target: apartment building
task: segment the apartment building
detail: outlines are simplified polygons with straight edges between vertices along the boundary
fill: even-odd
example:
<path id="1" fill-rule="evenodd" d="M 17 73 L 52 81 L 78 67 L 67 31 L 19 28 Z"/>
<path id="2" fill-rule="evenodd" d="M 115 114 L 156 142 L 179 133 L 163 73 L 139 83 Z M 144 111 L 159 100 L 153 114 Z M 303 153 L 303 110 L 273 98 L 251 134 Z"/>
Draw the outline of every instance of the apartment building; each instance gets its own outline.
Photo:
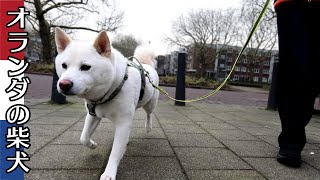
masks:
<path id="1" fill-rule="evenodd" d="M 246 82 L 251 83 L 270 83 L 272 78 L 273 65 L 274 61 L 278 59 L 278 51 L 271 51 L 271 53 L 261 51 L 258 56 L 256 53 L 254 57 L 251 53 L 244 53 L 240 58 L 236 64 L 230 77 L 230 81 Z M 196 54 L 196 51 L 190 51 L 193 53 L 189 53 L 190 64 L 196 65 L 190 68 L 196 69 L 199 75 L 204 73 L 199 72 L 205 72 L 205 75 L 216 78 L 216 79 L 221 81 L 225 79 L 231 71 L 237 57 L 240 52 L 241 47 L 235 46 L 227 46 L 221 49 L 221 45 L 216 45 L 215 47 L 211 47 L 211 50 L 207 52 L 211 52 L 212 56 L 208 56 L 212 59 L 206 61 L 212 63 L 205 66 L 206 69 L 198 70 L 204 67 L 200 65 L 199 60 Z M 219 50 L 215 49 L 216 46 Z M 247 52 L 250 52 L 250 48 Z"/>

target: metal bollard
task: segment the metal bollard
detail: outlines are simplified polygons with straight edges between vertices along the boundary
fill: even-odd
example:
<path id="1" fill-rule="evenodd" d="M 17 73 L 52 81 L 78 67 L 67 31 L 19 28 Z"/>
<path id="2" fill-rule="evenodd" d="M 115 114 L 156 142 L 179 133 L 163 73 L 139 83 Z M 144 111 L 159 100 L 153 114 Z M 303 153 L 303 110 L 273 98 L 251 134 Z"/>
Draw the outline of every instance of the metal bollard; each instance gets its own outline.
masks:
<path id="1" fill-rule="evenodd" d="M 179 100 L 185 100 L 185 77 L 186 59 L 186 50 L 185 48 L 181 48 L 179 49 L 178 60 L 178 67 L 177 76 L 176 91 L 175 98 Z M 175 101 L 175 105 L 180 106 L 185 106 L 185 102 L 183 102 Z"/>
<path id="2" fill-rule="evenodd" d="M 280 62 L 276 61 L 275 61 L 273 65 L 272 80 L 270 89 L 269 94 L 267 108 L 269 110 L 277 110 L 277 96 L 276 91 L 277 93 L 278 76 L 278 63 Z"/>

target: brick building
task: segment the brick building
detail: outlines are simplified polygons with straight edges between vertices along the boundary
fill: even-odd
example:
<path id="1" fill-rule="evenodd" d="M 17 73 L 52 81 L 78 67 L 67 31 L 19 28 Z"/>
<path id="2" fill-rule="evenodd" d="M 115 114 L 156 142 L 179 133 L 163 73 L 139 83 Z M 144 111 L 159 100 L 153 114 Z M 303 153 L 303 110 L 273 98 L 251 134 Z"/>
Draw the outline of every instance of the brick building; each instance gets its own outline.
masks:
<path id="1" fill-rule="evenodd" d="M 230 80 L 233 81 L 245 82 L 256 83 L 270 83 L 272 77 L 273 63 L 278 57 L 278 51 L 273 51 L 270 53 L 260 53 L 261 55 L 254 57 L 244 53 L 237 63 L 232 74 L 231 73 Z M 213 77 L 221 81 L 225 79 L 230 72 L 235 61 L 242 47 L 234 46 L 228 46 L 221 50 L 218 45 L 216 46 L 219 50 L 219 54 L 215 47 L 212 47 L 208 54 L 212 54 L 207 61 L 209 64 L 205 67 L 201 66 L 201 64 L 195 50 L 189 51 L 190 68 L 196 70 L 199 75 L 204 73 L 208 76 Z"/>

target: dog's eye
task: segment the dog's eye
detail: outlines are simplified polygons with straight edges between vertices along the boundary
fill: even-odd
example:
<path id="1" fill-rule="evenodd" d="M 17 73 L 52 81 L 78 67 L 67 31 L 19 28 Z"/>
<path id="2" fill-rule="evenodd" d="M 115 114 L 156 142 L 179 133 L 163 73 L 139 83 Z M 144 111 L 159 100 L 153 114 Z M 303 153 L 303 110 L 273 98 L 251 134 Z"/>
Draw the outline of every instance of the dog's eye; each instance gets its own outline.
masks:
<path id="1" fill-rule="evenodd" d="M 67 69 L 67 65 L 64 63 L 63 62 L 62 67 L 63 69 Z"/>
<path id="2" fill-rule="evenodd" d="M 80 70 L 83 71 L 88 71 L 91 67 L 92 66 L 86 65 L 81 65 Z"/>

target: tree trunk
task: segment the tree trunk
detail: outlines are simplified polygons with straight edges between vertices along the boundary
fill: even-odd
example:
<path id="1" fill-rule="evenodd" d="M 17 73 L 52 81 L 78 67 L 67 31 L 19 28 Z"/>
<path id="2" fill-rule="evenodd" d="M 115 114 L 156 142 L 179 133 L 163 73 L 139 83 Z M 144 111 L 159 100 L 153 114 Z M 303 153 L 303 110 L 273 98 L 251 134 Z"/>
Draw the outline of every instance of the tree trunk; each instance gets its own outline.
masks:
<path id="1" fill-rule="evenodd" d="M 41 0 L 34 0 L 34 4 L 35 6 L 37 19 L 39 22 L 39 32 L 43 48 L 42 49 L 43 63 L 50 64 L 53 56 L 52 55 L 52 47 L 50 37 L 50 27 L 47 21 L 45 20 L 44 15 L 42 9 L 42 5 L 40 1 Z"/>

